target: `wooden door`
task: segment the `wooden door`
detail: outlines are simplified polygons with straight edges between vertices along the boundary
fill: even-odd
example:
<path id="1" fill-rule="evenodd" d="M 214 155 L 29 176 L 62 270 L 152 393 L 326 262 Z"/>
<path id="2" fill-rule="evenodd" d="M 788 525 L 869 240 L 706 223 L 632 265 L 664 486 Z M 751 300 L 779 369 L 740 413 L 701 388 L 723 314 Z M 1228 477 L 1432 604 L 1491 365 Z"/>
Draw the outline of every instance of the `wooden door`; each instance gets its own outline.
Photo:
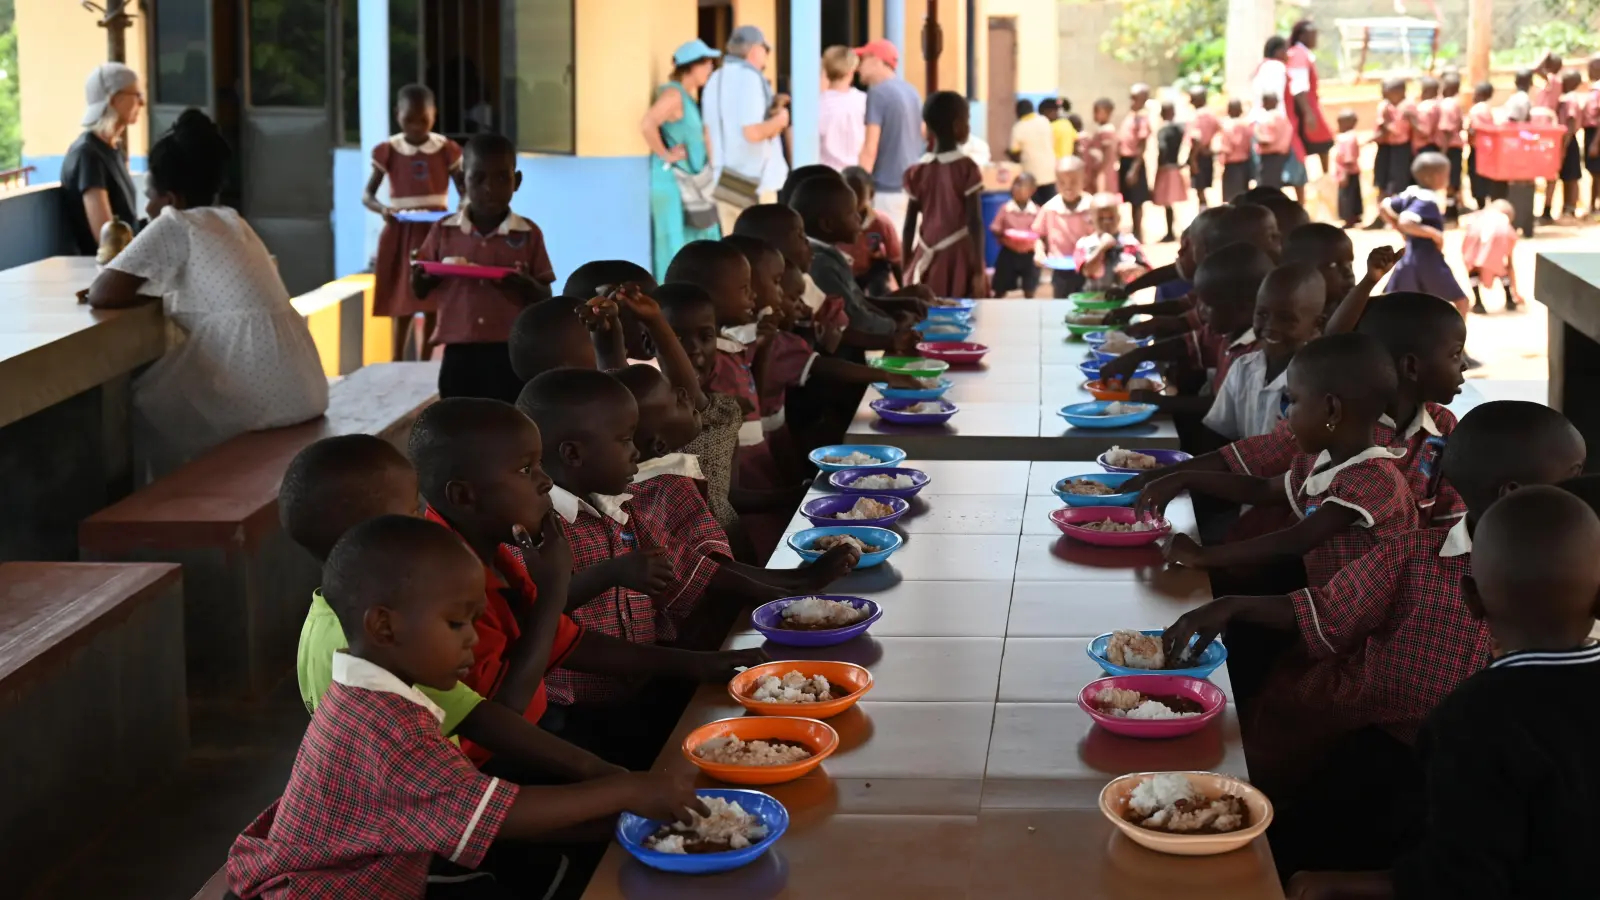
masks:
<path id="1" fill-rule="evenodd" d="M 1010 147 L 1010 130 L 1015 121 L 1017 74 L 1017 23 L 1014 17 L 990 17 L 988 21 L 988 65 L 987 138 L 995 159 L 1004 159 L 1006 149 Z"/>

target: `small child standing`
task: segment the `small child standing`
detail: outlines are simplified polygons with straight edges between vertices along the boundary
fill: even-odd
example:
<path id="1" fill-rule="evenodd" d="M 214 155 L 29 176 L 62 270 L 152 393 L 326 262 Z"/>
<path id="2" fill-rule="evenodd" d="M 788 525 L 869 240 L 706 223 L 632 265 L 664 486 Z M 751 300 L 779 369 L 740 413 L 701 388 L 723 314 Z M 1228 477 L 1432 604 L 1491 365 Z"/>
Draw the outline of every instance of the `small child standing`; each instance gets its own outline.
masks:
<path id="1" fill-rule="evenodd" d="M 1411 145 L 1413 157 L 1425 152 L 1442 152 L 1442 147 L 1438 144 L 1439 100 L 1440 82 L 1432 77 L 1424 77 L 1419 80 L 1419 94 L 1415 106 L 1415 116 L 1411 138 Z"/>
<path id="2" fill-rule="evenodd" d="M 1039 236 L 1045 260 L 1073 258 L 1079 241 L 1094 233 L 1091 195 L 1085 192 L 1086 162 L 1079 156 L 1068 156 L 1058 160 L 1056 177 L 1057 193 L 1040 210 L 1031 227 Z M 1062 299 L 1083 289 L 1084 277 L 1075 267 L 1070 269 L 1051 268 L 1052 297 Z"/>
<path id="3" fill-rule="evenodd" d="M 1378 145 L 1374 165 L 1374 180 L 1380 202 L 1404 190 L 1411 181 L 1411 143 L 1412 125 L 1406 109 L 1406 83 L 1404 78 L 1389 78 L 1382 83 L 1382 99 L 1378 107 L 1377 117 L 1378 123 L 1372 141 Z M 1376 219 L 1368 228 L 1382 228 L 1382 219 Z"/>
<path id="4" fill-rule="evenodd" d="M 855 242 L 838 247 L 850 257 L 852 270 L 858 285 L 868 296 L 885 296 L 900 288 L 904 280 L 902 243 L 891 219 L 883 212 L 874 208 L 875 187 L 870 173 L 858 166 L 851 166 L 841 173 L 857 196 L 861 220 L 861 228 Z"/>
<path id="5" fill-rule="evenodd" d="M 1280 189 L 1285 185 L 1284 170 L 1289 158 L 1293 140 L 1293 125 L 1280 105 L 1279 96 L 1271 92 L 1263 94 L 1260 105 L 1254 112 L 1252 118 L 1259 165 L 1258 183 L 1259 187 Z"/>
<path id="6" fill-rule="evenodd" d="M 1591 216 L 1600 213 L 1600 53 L 1588 60 L 1587 69 L 1589 89 L 1582 99 L 1581 123 L 1583 127 L 1584 167 L 1590 175 Z"/>
<path id="7" fill-rule="evenodd" d="M 1359 227 L 1364 210 L 1360 157 L 1361 151 L 1360 138 L 1356 131 L 1357 117 L 1353 110 L 1343 110 L 1337 118 L 1339 133 L 1335 140 L 1334 157 L 1334 166 L 1338 189 L 1338 214 L 1347 229 Z"/>
<path id="8" fill-rule="evenodd" d="M 412 267 L 411 283 L 416 296 L 424 299 L 438 290 L 438 322 L 429 342 L 445 346 L 438 383 L 441 397 L 485 397 L 514 403 L 523 384 L 510 365 L 508 342 L 516 317 L 526 305 L 550 298 L 555 277 L 539 226 L 511 210 L 511 201 L 522 180 L 516 169 L 516 147 L 503 134 L 479 133 L 465 147 L 466 207 L 433 225 L 417 255 L 417 261 L 464 260 L 472 265 L 501 267 L 512 270 L 498 280 L 458 277 L 441 278 L 425 273 L 419 264 Z"/>
<path id="9" fill-rule="evenodd" d="M 1091 195 L 1103 192 L 1119 193 L 1115 175 L 1118 164 L 1116 149 L 1116 131 L 1111 122 L 1115 104 L 1108 98 L 1098 98 L 1092 106 L 1092 120 L 1087 129 L 1081 132 L 1076 148 L 1077 154 L 1085 160 L 1086 172 L 1083 189 Z"/>
<path id="10" fill-rule="evenodd" d="M 1231 98 L 1227 107 L 1227 115 L 1218 133 L 1218 154 L 1223 157 L 1224 165 L 1222 180 L 1222 201 L 1225 205 L 1251 188 L 1252 166 L 1251 160 L 1254 143 L 1254 130 L 1250 122 L 1244 118 L 1241 100 Z"/>
<path id="11" fill-rule="evenodd" d="M 1146 109 L 1149 99 L 1149 86 L 1138 82 L 1130 90 L 1130 109 L 1118 132 L 1117 147 L 1119 162 L 1117 188 L 1122 194 L 1122 200 L 1130 204 L 1130 231 L 1135 241 L 1142 242 L 1142 217 L 1144 204 L 1150 200 L 1149 180 L 1144 161 L 1146 144 L 1152 132 Z"/>
<path id="12" fill-rule="evenodd" d="M 1461 80 L 1459 73 L 1452 71 L 1444 74 L 1441 80 L 1441 94 L 1437 106 L 1437 123 L 1435 145 L 1449 158 L 1451 166 L 1449 204 L 1448 214 L 1453 217 L 1458 216 L 1462 207 L 1463 160 L 1465 112 L 1462 107 L 1460 98 Z"/>
<path id="13" fill-rule="evenodd" d="M 1190 89 L 1189 98 L 1195 112 L 1186 129 L 1186 135 L 1189 145 L 1189 154 L 1185 164 L 1189 171 L 1189 182 L 1196 192 L 1199 209 L 1203 211 L 1208 207 L 1207 193 L 1216 180 L 1213 146 L 1221 126 L 1220 120 L 1208 106 L 1208 96 L 1205 88 L 1197 86 Z"/>
<path id="14" fill-rule="evenodd" d="M 984 260 L 984 241 L 979 196 L 982 189 L 982 174 L 976 163 L 959 149 L 970 137 L 969 106 L 965 98 L 952 91 L 936 92 L 925 104 L 923 115 L 932 151 L 905 172 L 904 184 L 909 198 L 902 245 L 914 248 L 908 263 L 907 284 L 928 286 L 937 296 L 979 298 L 989 296 Z"/>
<path id="15" fill-rule="evenodd" d="M 1585 152 L 1582 130 L 1583 110 L 1588 98 L 1578 91 L 1581 81 L 1580 73 L 1574 69 L 1561 74 L 1560 83 L 1563 92 L 1556 104 L 1557 122 L 1566 129 L 1561 165 L 1559 174 L 1562 193 L 1562 215 L 1568 219 L 1576 217 L 1579 197 L 1579 185 L 1584 167 Z M 1553 202 L 1555 183 L 1547 180 L 1546 202 L 1543 219 L 1549 222 L 1554 206 Z"/>
<path id="16" fill-rule="evenodd" d="M 1163 101 L 1159 109 L 1163 124 L 1156 132 L 1158 165 L 1152 201 L 1164 210 L 1167 232 L 1160 242 L 1164 243 L 1176 241 L 1174 205 L 1187 199 L 1187 186 L 1184 180 L 1180 160 L 1184 131 L 1175 121 L 1175 105 L 1169 101 Z"/>
<path id="17" fill-rule="evenodd" d="M 437 303 L 419 299 L 410 288 L 410 265 L 413 252 L 421 247 L 430 230 L 430 219 L 409 217 L 412 212 L 448 210 L 448 189 L 452 182 L 463 197 L 462 148 L 452 140 L 432 131 L 437 114 L 433 92 L 422 84 L 408 84 L 399 90 L 395 114 L 402 130 L 372 150 L 372 171 L 363 196 L 363 205 L 384 218 L 374 267 L 375 281 L 373 315 L 392 318 L 392 360 L 403 360 L 415 314 L 425 314 L 425 333 L 432 334 Z M 389 182 L 389 204 L 377 200 L 377 191 L 386 178 Z M 415 359 L 424 357 L 420 341 Z"/>
<path id="18" fill-rule="evenodd" d="M 990 226 L 1000 245 L 992 288 L 995 297 L 1005 297 L 1012 289 L 1021 288 L 1024 298 L 1033 298 L 1038 286 L 1039 270 L 1035 263 L 1035 251 L 1040 239 L 1034 229 L 1034 224 L 1039 215 L 1039 207 L 1031 200 L 1036 187 L 1034 176 L 1024 172 L 1019 174 L 1013 183 L 1008 201 L 996 214 Z"/>
<path id="19" fill-rule="evenodd" d="M 1417 157 L 1411 168 L 1417 184 L 1380 203 L 1379 210 L 1382 219 L 1406 238 L 1406 250 L 1392 272 L 1386 286 L 1388 292 L 1415 291 L 1434 295 L 1453 303 L 1465 318 L 1468 312 L 1466 297 L 1443 255 L 1444 241 L 1444 191 L 1448 185 L 1449 163 L 1445 155 L 1429 151 Z"/>
<path id="20" fill-rule="evenodd" d="M 1100 194 L 1093 200 L 1096 234 L 1086 236 L 1079 241 L 1074 254 L 1079 271 L 1085 278 L 1085 290 L 1098 291 L 1121 287 L 1146 272 L 1149 268 L 1138 239 L 1130 233 L 1121 231 L 1120 205 L 1115 194 Z"/>
<path id="21" fill-rule="evenodd" d="M 1498 281 L 1505 287 L 1505 311 L 1513 312 L 1518 309 L 1521 298 L 1515 281 L 1513 255 L 1518 237 L 1512 222 L 1514 210 L 1508 200 L 1493 200 L 1486 208 L 1470 216 L 1464 226 L 1462 254 L 1467 269 L 1473 297 L 1472 312 L 1485 316 L 1489 312 L 1483 305 L 1481 291 L 1491 287 Z"/>
<path id="22" fill-rule="evenodd" d="M 1491 200 L 1496 198 L 1501 194 L 1500 183 L 1480 174 L 1478 170 L 1478 152 L 1475 141 L 1480 131 L 1495 124 L 1495 116 L 1491 103 L 1495 89 L 1488 81 L 1475 85 L 1472 105 L 1468 112 L 1466 122 L 1467 134 L 1466 143 L 1470 151 L 1466 164 L 1469 186 L 1477 209 L 1485 209 Z"/>

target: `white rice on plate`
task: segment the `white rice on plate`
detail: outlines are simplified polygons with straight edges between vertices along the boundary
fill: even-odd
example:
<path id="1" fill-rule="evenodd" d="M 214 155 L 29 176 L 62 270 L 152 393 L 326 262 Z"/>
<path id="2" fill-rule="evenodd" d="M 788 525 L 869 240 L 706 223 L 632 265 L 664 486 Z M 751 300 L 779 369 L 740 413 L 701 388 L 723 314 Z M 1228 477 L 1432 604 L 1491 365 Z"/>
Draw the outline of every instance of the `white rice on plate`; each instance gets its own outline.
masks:
<path id="1" fill-rule="evenodd" d="M 726 843 L 729 850 L 743 849 L 766 838 L 769 830 L 756 816 L 746 812 L 738 802 L 716 797 L 703 797 L 702 801 L 708 809 L 709 815 L 703 816 L 691 810 L 691 823 L 674 822 L 665 826 L 656 834 L 646 839 L 644 845 L 649 849 L 664 853 L 686 854 L 686 841 L 696 840 Z"/>
<path id="2" fill-rule="evenodd" d="M 913 488 L 916 482 L 912 476 L 904 474 L 889 475 L 885 474 L 874 474 L 858 478 L 848 484 L 853 489 L 878 490 Z"/>
<path id="3" fill-rule="evenodd" d="M 813 755 L 809 749 L 787 743 L 757 739 L 746 741 L 732 735 L 708 739 L 693 750 L 697 757 L 716 764 L 750 766 L 772 766 L 787 765 L 805 760 Z"/>
<path id="4" fill-rule="evenodd" d="M 848 626 L 867 617 L 869 611 L 863 607 L 859 608 L 850 603 L 811 595 L 795 601 L 782 608 L 781 615 L 785 624 L 813 628 Z"/>
<path id="5" fill-rule="evenodd" d="M 1162 773 L 1140 782 L 1129 795 L 1127 819 L 1142 827 L 1172 833 L 1223 833 L 1240 830 L 1248 825 L 1248 812 L 1242 800 L 1229 794 L 1213 799 L 1205 797 L 1196 791 L 1184 775 L 1176 773 Z"/>
<path id="6" fill-rule="evenodd" d="M 1135 451 L 1114 446 L 1105 453 L 1105 462 L 1113 467 L 1135 469 L 1153 469 L 1159 467 L 1159 462 L 1155 457 Z"/>
<path id="7" fill-rule="evenodd" d="M 841 456 L 822 456 L 822 462 L 835 465 L 864 466 L 881 464 L 882 460 L 861 451 L 854 451 Z"/>
<path id="8" fill-rule="evenodd" d="M 793 670 L 781 676 L 767 675 L 758 680 L 750 696 L 753 701 L 771 703 L 812 703 L 834 699 L 832 687 L 825 677 L 820 675 L 808 677 L 797 670 Z"/>
<path id="9" fill-rule="evenodd" d="M 1119 630 L 1113 632 L 1108 641 L 1105 652 L 1105 659 L 1112 664 L 1123 668 L 1162 669 L 1166 666 L 1165 651 L 1159 636 L 1143 634 L 1137 631 L 1127 630 Z"/>
<path id="10" fill-rule="evenodd" d="M 885 518 L 894 514 L 894 507 L 868 497 L 860 497 L 850 509 L 836 514 L 832 517 L 841 520 L 873 520 Z"/>

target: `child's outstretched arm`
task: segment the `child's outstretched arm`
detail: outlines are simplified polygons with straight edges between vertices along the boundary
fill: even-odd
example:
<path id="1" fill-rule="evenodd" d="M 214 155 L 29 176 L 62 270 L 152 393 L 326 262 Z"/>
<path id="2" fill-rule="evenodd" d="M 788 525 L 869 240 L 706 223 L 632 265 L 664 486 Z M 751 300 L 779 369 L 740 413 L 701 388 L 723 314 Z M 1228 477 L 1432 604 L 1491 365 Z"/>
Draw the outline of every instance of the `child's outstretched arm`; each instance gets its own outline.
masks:
<path id="1" fill-rule="evenodd" d="M 1377 284 L 1393 267 L 1404 253 L 1404 249 L 1381 246 L 1369 252 L 1366 271 L 1363 276 L 1341 302 L 1322 329 L 1324 335 L 1340 334 L 1352 331 L 1364 313 Z M 1379 204 L 1380 211 L 1387 209 L 1386 205 Z"/>
<path id="2" fill-rule="evenodd" d="M 613 296 L 617 302 L 626 308 L 639 320 L 654 343 L 657 351 L 657 359 L 663 373 L 674 387 L 683 390 L 698 411 L 706 409 L 710 402 L 699 384 L 699 376 L 677 336 L 663 315 L 658 303 L 632 283 L 620 287 Z"/>
<path id="3" fill-rule="evenodd" d="M 625 810 L 658 821 L 689 820 L 689 810 L 705 815 L 708 811 L 696 795 L 693 777 L 687 774 L 672 775 L 652 772 L 629 772 L 570 785 L 521 787 L 502 821 L 495 838 L 533 841 L 555 839 L 577 826 L 599 819 L 613 818 Z"/>
<path id="4" fill-rule="evenodd" d="M 1163 512 L 1170 502 L 1182 492 L 1189 491 L 1242 505 L 1259 506 L 1277 506 L 1287 503 L 1283 476 L 1268 478 L 1234 473 L 1230 471 L 1206 471 L 1193 468 L 1165 473 L 1149 482 L 1140 492 L 1135 507 L 1140 514 Z"/>
<path id="5" fill-rule="evenodd" d="M 1192 322 L 1183 314 L 1187 311 L 1180 308 L 1176 314 L 1155 315 L 1147 321 L 1124 325 L 1121 330 L 1130 337 L 1137 339 L 1178 337 L 1194 330 Z M 1109 327 L 1114 324 L 1108 317 L 1106 323 Z M 1149 304 L 1155 306 L 1164 304 Z"/>
<path id="6" fill-rule="evenodd" d="M 379 201 L 377 197 L 377 191 L 385 177 L 385 172 L 375 167 L 374 168 L 365 187 L 362 203 L 369 210 L 382 216 L 386 222 L 393 221 L 393 210 Z"/>
<path id="7" fill-rule="evenodd" d="M 626 343 L 622 330 L 619 309 L 613 296 L 598 296 L 590 299 L 578 307 L 578 313 L 590 332 L 591 341 L 595 350 L 597 367 L 601 372 L 627 367 Z"/>
<path id="8" fill-rule="evenodd" d="M 1167 549 L 1167 559 L 1194 568 L 1214 568 L 1258 564 L 1281 558 L 1302 557 L 1360 521 L 1361 512 L 1343 505 L 1326 503 L 1309 516 L 1288 528 L 1245 541 L 1202 547 L 1184 535 L 1177 535 Z"/>
<path id="9" fill-rule="evenodd" d="M 499 703 L 486 702 L 478 704 L 461 722 L 454 733 L 492 752 L 498 757 L 531 770 L 548 773 L 576 781 L 582 781 L 618 774 L 625 770 L 527 721 L 522 715 Z"/>
<path id="10" fill-rule="evenodd" d="M 1137 475 L 1122 484 L 1121 489 L 1124 493 L 1141 491 L 1156 479 L 1182 472 L 1199 472 L 1226 473 L 1231 471 L 1224 459 L 1220 451 L 1212 451 L 1179 463 Z"/>
<path id="11" fill-rule="evenodd" d="M 886 382 L 890 387 L 916 390 L 921 388 L 922 384 L 913 376 L 890 374 L 872 367 L 828 356 L 819 356 L 812 362 L 811 377 L 840 383 L 858 385 L 868 385 L 879 382 Z"/>
<path id="12" fill-rule="evenodd" d="M 1154 362 L 1177 361 L 1185 358 L 1187 354 L 1186 342 L 1180 338 L 1168 338 L 1130 351 L 1105 364 L 1101 369 L 1101 380 L 1112 379 L 1125 381 L 1134 374 L 1140 364 L 1147 361 Z"/>
<path id="13" fill-rule="evenodd" d="M 693 651 L 652 644 L 638 644 L 590 629 L 586 631 L 563 663 L 565 668 L 590 674 L 642 678 L 664 677 L 710 683 L 726 682 L 736 674 L 738 669 L 751 667 L 769 661 L 767 654 L 760 648 L 724 651 Z"/>

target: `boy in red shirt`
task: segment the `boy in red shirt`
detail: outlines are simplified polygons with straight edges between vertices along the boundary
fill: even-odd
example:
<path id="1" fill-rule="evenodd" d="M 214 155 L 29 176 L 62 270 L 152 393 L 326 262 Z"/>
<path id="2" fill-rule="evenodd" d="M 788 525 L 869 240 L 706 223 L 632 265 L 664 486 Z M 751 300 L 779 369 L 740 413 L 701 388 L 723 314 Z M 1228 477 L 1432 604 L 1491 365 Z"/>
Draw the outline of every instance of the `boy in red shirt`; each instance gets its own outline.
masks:
<path id="1" fill-rule="evenodd" d="M 1378 125 L 1371 141 L 1378 145 L 1374 165 L 1374 181 L 1381 201 L 1404 190 L 1411 182 L 1411 141 L 1416 108 L 1406 97 L 1406 79 L 1395 77 L 1382 82 L 1382 99 L 1378 106 Z M 1369 224 L 1369 230 L 1387 227 L 1380 218 Z"/>
<path id="2" fill-rule="evenodd" d="M 1434 144 L 1445 154 L 1451 163 L 1449 208 L 1447 215 L 1458 216 L 1462 205 L 1464 133 L 1466 111 L 1461 102 L 1461 78 L 1459 72 L 1449 71 L 1441 77 L 1440 99 L 1437 104 L 1437 121 Z"/>
<path id="3" fill-rule="evenodd" d="M 1251 157 L 1254 144 L 1254 130 L 1250 122 L 1245 118 L 1241 101 L 1236 98 L 1230 100 L 1227 107 L 1227 116 L 1218 132 L 1217 141 L 1217 154 L 1223 158 L 1224 166 L 1222 181 L 1223 203 L 1228 203 L 1251 188 Z"/>
<path id="4" fill-rule="evenodd" d="M 688 778 L 648 773 L 618 774 L 573 785 L 525 788 L 478 771 L 440 733 L 438 708 L 411 685 L 448 692 L 473 665 L 477 636 L 472 622 L 484 612 L 485 583 L 482 565 L 448 529 L 413 517 L 388 515 L 357 525 L 335 545 L 324 568 L 324 589 L 350 640 L 349 649 L 334 656 L 332 685 L 305 734 L 283 795 L 235 840 L 226 867 L 230 890 L 244 898 L 355 897 L 394 900 L 424 896 L 430 866 L 436 858 L 476 869 L 496 839 L 553 840 L 570 829 L 608 819 L 627 809 L 656 819 L 705 812 Z"/>
<path id="5" fill-rule="evenodd" d="M 1221 122 L 1214 111 L 1209 108 L 1206 88 L 1198 86 L 1190 88 L 1189 98 L 1195 114 L 1186 127 L 1185 134 L 1189 144 L 1188 166 L 1190 170 L 1190 185 L 1195 189 L 1200 211 L 1208 208 L 1207 192 L 1215 181 L 1214 143 L 1221 128 Z"/>
<path id="6" fill-rule="evenodd" d="M 1439 80 L 1426 76 L 1419 80 L 1419 95 L 1414 107 L 1414 125 L 1411 136 L 1411 145 L 1413 157 L 1425 152 L 1443 152 L 1438 144 L 1439 102 L 1438 98 L 1440 87 Z"/>
<path id="7" fill-rule="evenodd" d="M 1356 131 L 1357 117 L 1353 111 L 1345 110 L 1340 113 L 1337 119 L 1339 133 L 1336 137 L 1333 162 L 1338 189 L 1338 214 L 1346 228 L 1359 227 L 1364 210 L 1363 188 L 1361 183 L 1360 138 Z"/>
<path id="8" fill-rule="evenodd" d="M 1280 105 L 1280 97 L 1274 93 L 1266 93 L 1261 99 L 1261 104 L 1255 112 L 1253 126 L 1260 169 L 1259 186 L 1271 188 L 1280 188 L 1284 187 L 1283 172 L 1292 148 L 1293 135 L 1293 125 Z"/>
<path id="9" fill-rule="evenodd" d="M 513 403 L 522 384 L 510 366 L 507 346 L 514 320 L 526 305 L 550 298 L 555 278 L 538 225 L 511 211 L 510 202 L 521 181 L 514 145 L 503 134 L 479 133 L 465 147 L 466 207 L 435 224 L 415 256 L 417 262 L 446 262 L 511 269 L 500 280 L 429 276 L 418 263 L 412 267 L 412 288 L 419 300 L 433 297 L 438 307 L 438 319 L 429 343 L 444 346 L 439 381 L 441 397 L 487 397 Z"/>

